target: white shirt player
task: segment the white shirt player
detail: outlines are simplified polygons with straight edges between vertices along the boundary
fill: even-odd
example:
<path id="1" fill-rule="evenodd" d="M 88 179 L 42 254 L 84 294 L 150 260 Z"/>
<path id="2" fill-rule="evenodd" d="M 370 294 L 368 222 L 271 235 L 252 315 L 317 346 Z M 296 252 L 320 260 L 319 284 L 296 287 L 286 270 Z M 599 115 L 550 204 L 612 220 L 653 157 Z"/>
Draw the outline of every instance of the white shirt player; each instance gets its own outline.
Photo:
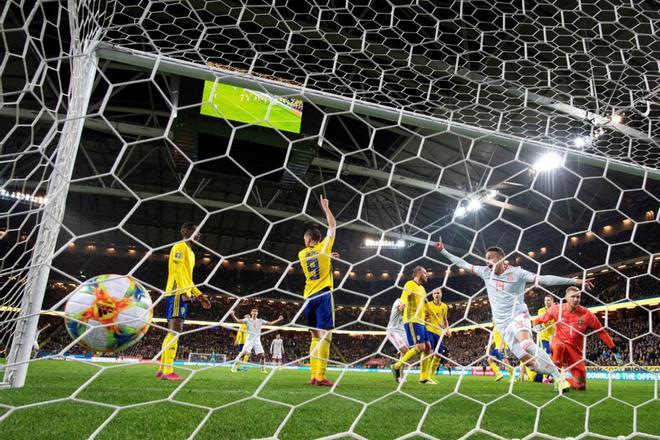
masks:
<path id="1" fill-rule="evenodd" d="M 274 359 L 281 359 L 283 356 L 283 340 L 281 339 L 277 339 L 277 338 L 272 340 L 270 348 L 270 351 Z"/>
<path id="2" fill-rule="evenodd" d="M 243 351 L 250 353 L 254 348 L 255 354 L 259 355 L 265 353 L 261 341 L 261 333 L 262 325 L 268 321 L 258 318 L 254 319 L 250 318 L 245 318 L 241 321 L 246 324 L 247 330 L 247 335 L 246 340 Z"/>
<path id="3" fill-rule="evenodd" d="M 260 337 L 261 333 L 262 325 L 268 321 L 258 318 L 254 319 L 250 318 L 244 318 L 242 321 L 246 324 L 247 330 L 247 338 L 254 337 Z"/>
<path id="4" fill-rule="evenodd" d="M 397 298 L 393 304 L 391 310 L 390 317 L 386 331 L 386 336 L 388 340 L 400 352 L 404 349 L 408 348 L 403 321 L 403 314 L 399 307 L 401 303 L 400 298 Z"/>
<path id="5" fill-rule="evenodd" d="M 493 317 L 493 321 L 497 328 L 503 329 L 519 315 L 528 313 L 528 308 L 524 301 L 526 283 L 546 285 L 575 285 L 577 280 L 549 275 L 536 275 L 520 267 L 507 265 L 505 270 L 499 276 L 487 266 L 475 266 L 443 249 L 442 254 L 453 263 L 460 267 L 470 271 L 484 280 Z"/>
<path id="6" fill-rule="evenodd" d="M 401 302 L 400 298 L 397 298 L 393 304 L 391 310 L 389 321 L 387 327 L 388 330 L 393 329 L 397 329 L 404 330 L 403 323 L 403 314 L 401 310 L 399 310 L 399 306 Z"/>

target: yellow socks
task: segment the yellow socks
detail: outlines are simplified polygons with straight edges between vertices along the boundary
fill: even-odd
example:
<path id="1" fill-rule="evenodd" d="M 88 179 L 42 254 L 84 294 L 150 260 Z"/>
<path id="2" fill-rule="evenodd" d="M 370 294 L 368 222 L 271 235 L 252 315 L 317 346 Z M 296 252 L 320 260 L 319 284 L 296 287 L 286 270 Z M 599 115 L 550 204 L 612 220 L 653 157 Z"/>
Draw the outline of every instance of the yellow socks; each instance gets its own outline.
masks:
<path id="1" fill-rule="evenodd" d="M 422 354 L 421 356 L 420 367 L 420 381 L 424 381 L 428 379 L 429 366 L 428 364 L 432 362 L 432 360 L 429 355 Z"/>
<path id="2" fill-rule="evenodd" d="M 440 359 L 436 357 L 434 357 L 429 367 L 429 373 L 428 377 L 433 380 L 436 376 L 436 372 L 440 364 Z"/>
<path id="3" fill-rule="evenodd" d="M 326 338 L 322 338 L 318 343 L 317 349 L 318 359 L 316 379 L 319 381 L 324 380 L 327 368 L 328 361 L 330 356 L 330 341 Z"/>
<path id="4" fill-rule="evenodd" d="M 496 362 L 492 361 L 488 361 L 488 363 L 492 370 L 494 372 L 496 376 L 500 376 L 501 374 L 499 367 Z"/>
<path id="5" fill-rule="evenodd" d="M 535 378 L 536 378 L 537 372 L 530 369 L 529 367 L 525 366 L 525 370 L 529 381 L 532 382 L 534 382 Z"/>
<path id="6" fill-rule="evenodd" d="M 163 341 L 162 348 L 163 348 L 163 352 L 161 356 L 162 368 L 162 373 L 165 375 L 170 374 L 174 372 L 173 363 L 176 356 L 178 345 L 178 336 L 174 333 L 168 333 Z"/>
<path id="7" fill-rule="evenodd" d="M 404 363 L 409 363 L 410 360 L 416 357 L 420 354 L 420 351 L 415 347 L 414 347 L 410 349 L 393 365 L 396 370 L 401 369 Z"/>
<path id="8" fill-rule="evenodd" d="M 508 365 L 505 365 L 505 367 L 509 374 L 510 378 L 514 378 L 515 374 L 515 369 L 512 367 Z"/>
<path id="9" fill-rule="evenodd" d="M 244 363 L 242 364 L 246 364 L 249 361 L 250 357 L 250 355 L 249 354 L 245 354 L 242 361 Z"/>
<path id="10" fill-rule="evenodd" d="M 319 342 L 319 339 L 313 337 L 311 341 L 310 348 L 310 379 L 316 379 L 318 367 L 318 354 L 316 351 L 317 346 Z"/>

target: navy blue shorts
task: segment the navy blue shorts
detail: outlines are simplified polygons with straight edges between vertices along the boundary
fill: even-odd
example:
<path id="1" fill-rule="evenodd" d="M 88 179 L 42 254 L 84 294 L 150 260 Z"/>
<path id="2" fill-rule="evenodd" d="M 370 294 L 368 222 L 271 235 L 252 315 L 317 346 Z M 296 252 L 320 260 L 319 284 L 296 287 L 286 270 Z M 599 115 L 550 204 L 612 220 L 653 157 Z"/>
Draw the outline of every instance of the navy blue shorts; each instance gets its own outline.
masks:
<path id="1" fill-rule="evenodd" d="M 497 360 L 502 361 L 504 358 L 504 354 L 499 350 L 496 348 L 492 348 L 490 351 L 489 356 L 490 356 L 497 359 Z"/>
<path id="2" fill-rule="evenodd" d="M 242 352 L 244 345 L 245 344 L 239 344 L 238 347 L 239 352 Z"/>
<path id="3" fill-rule="evenodd" d="M 550 346 L 550 341 L 545 340 L 541 340 L 541 343 L 542 347 L 547 354 L 552 354 L 551 345 Z"/>
<path id="4" fill-rule="evenodd" d="M 172 318 L 180 318 L 185 320 L 187 318 L 188 306 L 190 301 L 181 301 L 181 295 L 172 295 L 165 298 L 167 310 L 166 317 L 168 320 Z"/>
<path id="5" fill-rule="evenodd" d="M 424 344 L 427 340 L 427 333 L 425 325 L 423 324 L 409 322 L 404 324 L 408 345 L 411 347 L 417 344 Z"/>
<path id="6" fill-rule="evenodd" d="M 306 300 L 306 304 L 304 312 L 307 322 L 307 326 L 315 329 L 326 330 L 330 330 L 335 327 L 334 320 L 334 303 L 332 291 L 328 289 L 325 289 L 314 294 Z"/>
<path id="7" fill-rule="evenodd" d="M 441 341 L 440 335 L 430 331 L 426 331 L 427 339 L 431 346 L 431 350 L 435 353 L 440 354 L 444 354 L 446 350 L 445 346 L 444 341 Z"/>

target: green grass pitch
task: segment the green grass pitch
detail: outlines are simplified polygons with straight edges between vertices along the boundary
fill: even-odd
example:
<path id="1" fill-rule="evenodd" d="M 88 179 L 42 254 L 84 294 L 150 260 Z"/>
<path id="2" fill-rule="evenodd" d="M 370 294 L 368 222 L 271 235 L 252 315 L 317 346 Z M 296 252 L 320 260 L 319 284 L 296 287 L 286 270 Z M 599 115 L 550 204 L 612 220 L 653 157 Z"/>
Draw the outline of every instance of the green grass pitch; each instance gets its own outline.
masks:
<path id="1" fill-rule="evenodd" d="M 207 104 L 202 104 L 200 110 L 201 114 L 240 122 L 253 123 L 257 125 L 296 133 L 300 133 L 301 127 L 301 114 L 280 105 L 273 105 L 270 110 L 271 114 L 267 115 L 269 103 L 260 102 L 253 98 L 249 101 L 241 101 L 242 88 L 220 83 L 215 84 L 215 99 L 211 99 L 211 95 L 214 90 L 214 83 L 206 81 L 202 100 Z"/>
<path id="2" fill-rule="evenodd" d="M 35 361 L 30 367 L 26 386 L 22 389 L 0 391 L 0 431 L 6 439 L 76 439 L 87 438 L 103 426 L 96 439 L 188 439 L 199 426 L 195 438 L 203 439 L 280 437 L 294 439 L 315 438 L 350 431 L 367 438 L 382 439 L 395 438 L 419 429 L 425 434 L 444 439 L 458 439 L 477 427 L 506 438 L 522 438 L 533 433 L 537 410 L 540 414 L 537 432 L 559 437 L 574 437 L 583 433 L 586 426 L 592 434 L 615 437 L 633 435 L 635 418 L 638 437 L 660 436 L 660 401 L 654 398 L 657 386 L 655 382 L 613 382 L 609 399 L 607 381 L 590 381 L 587 393 L 571 393 L 556 399 L 551 386 L 530 383 L 514 384 L 512 394 L 507 394 L 510 384 L 505 381 L 495 383 L 492 378 L 465 377 L 458 383 L 458 377 L 441 377 L 437 386 L 420 385 L 412 374 L 399 393 L 390 374 L 345 372 L 334 390 L 306 385 L 307 372 L 277 369 L 270 377 L 253 368 L 247 373 L 231 373 L 225 366 L 198 370 L 187 382 L 180 384 L 157 380 L 153 376 L 156 367 L 145 364 L 124 365 L 106 364 L 109 368 L 101 369 L 96 365 L 62 361 Z M 476 439 L 497 438 L 479 431 L 470 437 Z M 330 378 L 337 379 L 340 372 L 330 372 Z M 179 368 L 179 372 L 187 376 L 192 373 Z M 586 411 L 590 417 L 585 426 Z"/>

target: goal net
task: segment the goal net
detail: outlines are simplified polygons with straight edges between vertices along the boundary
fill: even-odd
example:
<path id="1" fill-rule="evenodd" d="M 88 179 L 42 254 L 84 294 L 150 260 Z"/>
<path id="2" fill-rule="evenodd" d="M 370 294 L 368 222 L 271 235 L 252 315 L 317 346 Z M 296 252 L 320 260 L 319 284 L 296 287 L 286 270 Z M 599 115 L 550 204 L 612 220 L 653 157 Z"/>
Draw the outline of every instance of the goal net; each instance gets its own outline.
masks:
<path id="1" fill-rule="evenodd" d="M 136 435 L 129 427 L 145 413 L 162 422 L 148 427 L 154 435 L 176 423 L 181 437 L 390 437 L 483 438 L 648 437 L 660 436 L 658 421 L 660 242 L 660 133 L 658 129 L 657 8 L 652 2 L 389 2 L 73 1 L 9 1 L 0 6 L 0 369 L 5 390 L 0 391 L 0 429 L 28 436 L 42 409 L 59 434 L 80 437 Z M 580 304 L 597 316 L 615 346 L 606 345 L 597 326 L 574 321 L 584 351 L 572 358 L 550 355 L 570 379 L 585 365 L 586 391 L 556 394 L 548 377 L 525 370 L 515 353 L 496 343 L 491 300 L 518 279 L 479 279 L 492 247 L 502 248 L 505 270 L 529 272 L 524 301 L 532 319 L 546 309 L 570 307 L 565 286 L 542 285 L 548 275 L 593 282 L 593 288 L 580 286 Z M 332 337 L 327 349 L 329 387 L 306 385 L 319 354 L 310 355 L 310 302 L 304 286 L 317 269 L 300 260 L 306 230 L 317 227 L 325 237 L 329 224 L 321 199 L 326 197 L 337 224 L 330 267 Z M 390 372 L 414 327 L 393 337 L 389 323 L 393 304 L 411 279 L 430 293 L 441 289 L 449 329 L 438 330 L 437 364 L 411 357 L 399 383 Z M 95 350 L 88 319 L 67 309 L 84 286 L 105 275 L 143 302 L 141 314 L 99 321 L 109 350 Z M 211 302 L 171 293 L 181 227 L 191 221 L 195 233 L 186 237 L 194 284 Z M 530 329 L 539 358 L 567 320 L 562 315 L 555 326 Z M 152 377 L 170 354 L 181 383 Z M 263 327 L 258 341 L 239 323 L 255 310 Z M 97 315 L 123 307 L 93 291 Z M 430 306 L 411 320 L 430 329 L 439 312 Z M 233 375 L 227 366 L 262 360 L 267 367 Z M 456 265 L 434 246 L 441 239 L 446 251 L 464 260 Z"/>

